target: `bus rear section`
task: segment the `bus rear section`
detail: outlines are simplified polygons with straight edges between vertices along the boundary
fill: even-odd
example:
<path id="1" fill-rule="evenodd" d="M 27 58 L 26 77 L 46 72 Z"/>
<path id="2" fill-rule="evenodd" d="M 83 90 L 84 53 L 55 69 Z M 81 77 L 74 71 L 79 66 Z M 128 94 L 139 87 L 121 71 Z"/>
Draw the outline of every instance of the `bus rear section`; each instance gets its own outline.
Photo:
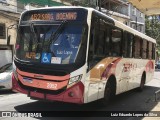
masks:
<path id="1" fill-rule="evenodd" d="M 84 85 L 83 81 L 85 77 L 86 73 L 86 59 L 87 39 L 88 31 L 87 18 L 88 12 L 86 9 L 78 8 L 74 9 L 60 8 L 46 8 L 44 9 L 34 10 L 28 11 L 23 13 L 20 20 L 18 32 L 16 44 L 15 48 L 16 52 L 14 59 L 14 70 L 12 78 L 13 86 L 13 90 L 19 92 L 26 94 L 32 98 L 68 102 L 81 104 L 84 103 Z"/>

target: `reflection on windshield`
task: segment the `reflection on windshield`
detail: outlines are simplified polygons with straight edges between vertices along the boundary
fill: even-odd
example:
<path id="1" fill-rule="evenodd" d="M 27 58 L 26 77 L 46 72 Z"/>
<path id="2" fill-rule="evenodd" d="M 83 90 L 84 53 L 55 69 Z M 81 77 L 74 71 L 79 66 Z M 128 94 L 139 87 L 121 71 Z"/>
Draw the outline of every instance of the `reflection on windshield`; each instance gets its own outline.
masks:
<path id="1" fill-rule="evenodd" d="M 33 38 L 33 34 L 31 31 L 29 26 L 21 26 L 19 32 L 16 46 L 18 46 L 16 50 L 16 56 L 21 59 L 27 61 L 34 62 L 38 62 L 50 64 L 69 64 L 74 63 L 78 54 L 79 49 L 80 49 L 82 34 L 82 28 L 83 28 L 82 24 L 65 24 L 62 30 L 57 31 L 57 30 L 59 27 L 59 25 L 38 25 L 34 24 L 34 31 L 37 39 L 36 40 Z M 58 32 L 58 34 L 52 38 L 51 36 L 54 35 L 55 32 Z"/>
<path id="2" fill-rule="evenodd" d="M 60 59 L 61 59 L 61 63 L 63 64 L 74 63 L 76 57 L 80 44 L 81 35 L 82 31 L 82 27 L 80 26 L 69 26 L 71 27 L 66 27 L 63 31 L 59 36 L 56 41 L 51 44 L 51 51 L 54 55 Z"/>

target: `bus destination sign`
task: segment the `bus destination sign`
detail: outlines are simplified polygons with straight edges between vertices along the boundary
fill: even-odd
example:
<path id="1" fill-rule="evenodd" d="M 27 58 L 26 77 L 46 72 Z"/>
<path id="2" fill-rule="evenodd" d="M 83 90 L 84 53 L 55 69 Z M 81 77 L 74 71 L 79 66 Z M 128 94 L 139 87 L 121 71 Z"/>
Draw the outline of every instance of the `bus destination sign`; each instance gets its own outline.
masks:
<path id="1" fill-rule="evenodd" d="M 52 20 L 56 21 L 63 20 L 76 20 L 77 18 L 77 12 L 59 12 L 57 13 L 35 13 L 31 14 L 30 20 L 34 20 L 32 21 L 37 20 L 48 20 L 46 21 Z"/>

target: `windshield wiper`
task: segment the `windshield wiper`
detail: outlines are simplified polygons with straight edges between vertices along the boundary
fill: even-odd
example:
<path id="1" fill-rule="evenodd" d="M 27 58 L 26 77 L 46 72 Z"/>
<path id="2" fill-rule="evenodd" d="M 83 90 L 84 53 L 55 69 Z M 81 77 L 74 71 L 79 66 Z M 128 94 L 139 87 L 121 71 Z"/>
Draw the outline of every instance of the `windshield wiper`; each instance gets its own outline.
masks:
<path id="1" fill-rule="evenodd" d="M 57 31 L 53 32 L 52 33 L 49 40 L 48 45 L 48 52 L 50 47 L 49 46 L 53 41 L 53 44 L 56 40 L 56 39 L 59 35 L 67 22 L 68 21 L 62 21 L 62 22 L 56 30 Z"/>
<path id="2" fill-rule="evenodd" d="M 31 33 L 33 35 L 33 39 L 35 43 L 36 48 L 37 48 L 38 42 L 36 34 L 34 28 L 34 23 L 30 22 L 29 24 Z M 32 43 L 30 39 L 30 45 L 29 46 L 31 51 L 32 51 L 32 47 L 33 41 Z M 29 52 L 30 52 L 30 51 L 29 50 Z"/>

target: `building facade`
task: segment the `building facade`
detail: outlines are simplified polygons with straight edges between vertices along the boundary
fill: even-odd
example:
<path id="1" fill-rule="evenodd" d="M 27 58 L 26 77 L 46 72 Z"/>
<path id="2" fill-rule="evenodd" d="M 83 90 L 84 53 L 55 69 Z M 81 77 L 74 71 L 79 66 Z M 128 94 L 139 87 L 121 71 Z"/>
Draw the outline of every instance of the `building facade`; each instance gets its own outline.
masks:
<path id="1" fill-rule="evenodd" d="M 102 1 L 101 5 L 102 7 L 102 12 L 103 12 L 117 20 L 127 25 L 128 25 L 130 19 L 128 11 L 128 3 L 124 1 L 118 0 L 107 0 Z M 103 7 L 106 11 L 106 12 L 103 11 Z"/>
<path id="2" fill-rule="evenodd" d="M 98 10 L 99 10 L 105 14 L 108 14 L 106 15 L 110 16 L 115 19 L 127 25 L 129 25 L 130 18 L 129 15 L 129 9 L 128 11 L 129 7 L 127 6 L 129 6 L 128 2 L 120 0 L 99 0 L 101 1 L 97 0 L 89 0 L 89 5 L 93 7 Z"/>
<path id="3" fill-rule="evenodd" d="M 2 10 L 0 10 L 0 67 L 1 67 L 6 64 L 12 62 L 13 54 L 13 50 L 16 39 L 17 24 L 19 19 L 19 16 L 20 14 L 8 11 Z"/>
<path id="4" fill-rule="evenodd" d="M 7 40 L 10 39 L 10 44 L 13 45 L 14 45 L 14 44 L 16 40 L 16 36 L 17 26 L 19 19 L 20 13 L 17 12 L 17 6 L 15 1 L 13 0 L 0 0 L 0 48 L 5 47 L 3 46 L 7 45 Z"/>
<path id="5" fill-rule="evenodd" d="M 88 0 L 90 6 L 92 6 L 97 9 L 106 14 L 123 23 L 139 31 L 140 32 L 145 33 L 145 15 L 142 13 L 128 2 L 128 0 Z M 101 9 L 98 7 L 101 6 Z"/>
<path id="6" fill-rule="evenodd" d="M 130 27 L 131 27 L 139 31 L 140 32 L 145 33 L 145 15 L 142 13 L 132 5 L 130 3 L 129 5 L 129 9 L 130 23 Z"/>

